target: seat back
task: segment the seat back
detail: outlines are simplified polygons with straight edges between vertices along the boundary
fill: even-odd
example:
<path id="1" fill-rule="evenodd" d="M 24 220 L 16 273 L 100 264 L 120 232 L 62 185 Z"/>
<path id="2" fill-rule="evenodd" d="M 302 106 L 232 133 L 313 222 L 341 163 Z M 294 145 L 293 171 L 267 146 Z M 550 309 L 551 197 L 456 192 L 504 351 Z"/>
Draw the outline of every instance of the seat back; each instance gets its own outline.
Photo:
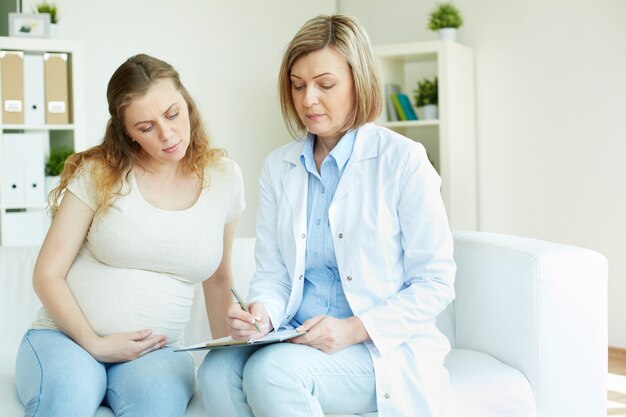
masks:
<path id="1" fill-rule="evenodd" d="M 34 267 L 39 250 L 39 246 L 1 246 L 0 251 L 0 331 L 2 337 L 2 343 L 0 343 L 0 372 L 13 371 L 15 358 L 19 345 L 25 332 L 31 325 L 41 304 L 33 289 L 32 278 Z"/>

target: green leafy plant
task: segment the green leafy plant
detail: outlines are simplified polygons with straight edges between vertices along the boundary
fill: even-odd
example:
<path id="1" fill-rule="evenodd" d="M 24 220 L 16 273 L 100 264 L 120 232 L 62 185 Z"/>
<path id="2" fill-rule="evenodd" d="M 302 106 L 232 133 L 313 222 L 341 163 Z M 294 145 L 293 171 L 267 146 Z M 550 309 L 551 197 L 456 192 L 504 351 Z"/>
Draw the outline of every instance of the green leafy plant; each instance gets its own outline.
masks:
<path id="1" fill-rule="evenodd" d="M 456 7 L 450 3 L 441 4 L 431 13 L 428 28 L 433 31 L 436 31 L 442 28 L 458 28 L 463 25 L 463 19 L 460 12 L 457 7 Z"/>
<path id="2" fill-rule="evenodd" d="M 435 76 L 433 80 L 425 78 L 417 82 L 418 87 L 414 92 L 414 96 L 416 107 L 422 107 L 426 105 L 433 104 L 438 104 L 438 80 Z"/>
<path id="3" fill-rule="evenodd" d="M 63 170 L 66 161 L 68 157 L 74 153 L 74 151 L 67 147 L 62 147 L 58 148 L 53 148 L 51 149 L 45 164 L 45 176 L 56 176 L 60 175 Z"/>
<path id="4" fill-rule="evenodd" d="M 57 10 L 57 5 L 53 2 L 49 2 L 45 0 L 33 5 L 33 12 L 38 13 L 46 13 L 50 14 L 50 23 L 55 24 L 58 22 Z"/>

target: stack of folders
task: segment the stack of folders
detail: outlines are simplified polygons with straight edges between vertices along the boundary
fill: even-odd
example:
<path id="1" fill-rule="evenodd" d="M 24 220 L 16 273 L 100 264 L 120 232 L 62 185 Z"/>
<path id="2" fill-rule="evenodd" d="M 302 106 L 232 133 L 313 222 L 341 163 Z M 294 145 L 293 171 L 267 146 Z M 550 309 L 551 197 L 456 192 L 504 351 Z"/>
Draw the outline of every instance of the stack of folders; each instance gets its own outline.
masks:
<path id="1" fill-rule="evenodd" d="M 400 87 L 396 84 L 390 84 L 385 85 L 386 106 L 388 118 L 389 121 L 399 121 L 418 120 L 418 117 L 410 101 L 409 97 L 405 94 L 401 93 Z"/>
<path id="2" fill-rule="evenodd" d="M 71 122 L 69 95 L 68 60 L 68 53 L 26 53 L 22 51 L 1 50 L 0 55 L 2 118 L 4 124 L 23 124 L 31 126 L 38 126 L 46 124 L 67 124 Z"/>

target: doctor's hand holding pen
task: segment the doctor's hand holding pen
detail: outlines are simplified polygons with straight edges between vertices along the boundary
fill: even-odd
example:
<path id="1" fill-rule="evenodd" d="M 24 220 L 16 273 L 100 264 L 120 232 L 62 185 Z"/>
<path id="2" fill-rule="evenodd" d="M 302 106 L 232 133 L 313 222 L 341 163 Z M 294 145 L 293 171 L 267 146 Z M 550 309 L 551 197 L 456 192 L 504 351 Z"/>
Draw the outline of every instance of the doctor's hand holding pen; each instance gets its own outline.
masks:
<path id="1" fill-rule="evenodd" d="M 264 307 L 261 303 L 251 303 L 249 307 L 234 288 L 230 290 L 238 301 L 230 306 L 228 310 L 228 319 L 231 337 L 234 339 L 243 339 L 258 338 L 268 333 L 273 328 L 268 315 Z"/>

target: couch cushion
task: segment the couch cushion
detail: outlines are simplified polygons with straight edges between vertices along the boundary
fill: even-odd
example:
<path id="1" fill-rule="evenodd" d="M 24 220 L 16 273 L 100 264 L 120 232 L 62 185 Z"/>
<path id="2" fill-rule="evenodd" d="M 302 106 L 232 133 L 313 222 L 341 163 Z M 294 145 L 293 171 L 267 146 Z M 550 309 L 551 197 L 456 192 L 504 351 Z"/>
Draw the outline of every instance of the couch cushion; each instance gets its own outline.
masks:
<path id="1" fill-rule="evenodd" d="M 24 409 L 20 401 L 15 388 L 14 376 L 13 372 L 4 371 L 0 373 L 0 414 L 4 417 L 22 417 L 24 413 Z"/>
<path id="2" fill-rule="evenodd" d="M 536 417 L 535 405 L 530 386 L 526 378 L 517 370 L 485 354 L 469 350 L 455 349 L 447 356 L 445 364 L 449 371 L 454 394 L 455 404 L 463 404 L 453 412 L 452 417 L 473 416 L 490 417 L 494 416 L 521 417 Z M 23 408 L 15 390 L 14 376 L 12 372 L 2 372 L 0 376 L 0 407 L 2 417 L 21 417 L 23 413 Z M 185 417 L 201 417 L 205 415 L 200 395 L 196 392 L 188 407 Z M 95 417 L 113 417 L 112 411 L 106 407 L 100 407 Z M 377 413 L 367 413 L 361 417 L 376 417 Z M 328 417 L 355 417 L 346 415 L 328 415 Z"/>
<path id="3" fill-rule="evenodd" d="M 469 416 L 492 417 L 536 417 L 535 402 L 529 382 L 523 374 L 517 370 L 484 353 L 470 350 L 458 349 L 453 349 L 446 358 L 445 365 L 449 372 L 454 397 L 452 417 Z"/>

